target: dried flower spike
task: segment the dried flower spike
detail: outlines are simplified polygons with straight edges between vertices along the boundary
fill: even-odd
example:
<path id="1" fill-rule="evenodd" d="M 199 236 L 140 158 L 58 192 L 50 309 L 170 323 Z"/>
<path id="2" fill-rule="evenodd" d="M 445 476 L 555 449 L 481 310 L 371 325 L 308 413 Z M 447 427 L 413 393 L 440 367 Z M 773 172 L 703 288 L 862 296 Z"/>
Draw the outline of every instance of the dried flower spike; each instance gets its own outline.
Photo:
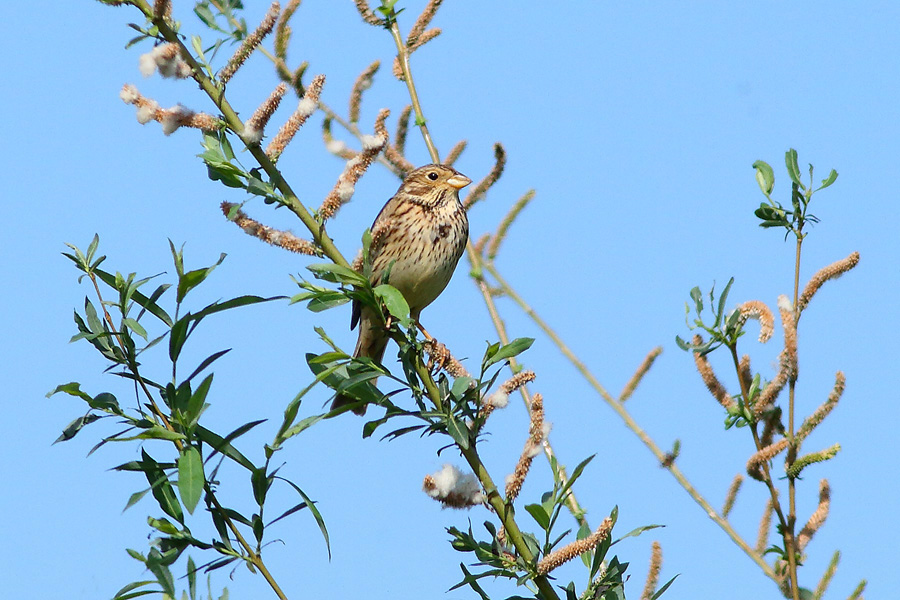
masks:
<path id="1" fill-rule="evenodd" d="M 778 454 L 787 448 L 788 444 L 788 440 L 784 438 L 777 442 L 764 447 L 752 455 L 747 463 L 746 468 L 748 475 L 758 480 L 763 480 L 762 469 L 762 465 L 773 459 Z"/>
<path id="2" fill-rule="evenodd" d="M 506 163 L 506 153 L 504 147 L 499 143 L 494 144 L 495 164 L 489 174 L 477 184 L 467 196 L 463 203 L 466 210 L 469 210 L 477 201 L 481 200 L 489 189 L 495 184 L 502 174 Z"/>
<path id="3" fill-rule="evenodd" d="M 442 470 L 430 475 L 426 475 L 423 482 L 423 490 L 429 496 L 442 503 L 444 507 L 457 508 L 467 508 L 482 504 L 485 498 L 477 479 L 471 474 L 464 474 L 456 467 L 446 463 Z"/>
<path id="4" fill-rule="evenodd" d="M 442 3 L 442 0 L 429 0 L 429 1 L 422 13 L 419 16 L 410 30 L 407 40 L 407 46 L 411 46 L 415 45 L 419 38 L 428 26 Z"/>
<path id="5" fill-rule="evenodd" d="M 358 123 L 360 115 L 360 108 L 363 92 L 371 87 L 373 82 L 373 78 L 380 66 L 380 61 L 376 60 L 362 71 L 355 81 L 350 95 L 349 106 L 349 121 L 352 123 Z"/>
<path id="6" fill-rule="evenodd" d="M 471 376 L 461 362 L 456 359 L 445 345 L 432 338 L 423 343 L 423 348 L 429 356 L 428 368 L 439 367 L 455 378 Z"/>
<path id="7" fill-rule="evenodd" d="M 536 192 L 532 189 L 527 192 L 515 202 L 504 218 L 500 222 L 489 246 L 487 250 L 487 259 L 491 261 L 495 259 L 500 246 L 505 239 L 509 228 L 517 217 L 533 198 Z"/>
<path id="8" fill-rule="evenodd" d="M 842 372 L 838 371 L 836 375 L 835 385 L 825 402 L 808 417 L 803 422 L 796 435 L 796 439 L 798 442 L 803 440 L 828 416 L 842 396 L 845 387 L 846 379 Z"/>
<path id="9" fill-rule="evenodd" d="M 266 148 L 266 154 L 275 163 L 299 129 L 314 112 L 318 105 L 318 100 L 325 82 L 325 75 L 317 75 L 313 79 L 299 103 L 297 109 L 279 131 Z"/>
<path id="10" fill-rule="evenodd" d="M 840 558 L 840 551 L 835 551 L 829 564 L 822 576 L 813 594 L 814 600 L 821 600 L 823 597 L 835 574 Z"/>
<path id="11" fill-rule="evenodd" d="M 371 25 L 379 27 L 383 27 L 386 25 L 386 21 L 376 16 L 369 6 L 367 0 L 354 0 L 358 11 L 364 20 L 366 22 Z"/>
<path id="12" fill-rule="evenodd" d="M 171 20 L 171 10 L 172 12 L 171 0 L 155 0 L 153 10 L 153 18 L 159 20 Z"/>
<path id="13" fill-rule="evenodd" d="M 630 379 L 624 387 L 618 398 L 619 402 L 624 402 L 630 398 L 637 386 L 652 366 L 656 359 L 663 351 L 662 347 L 656 347 L 649 352 Z"/>
<path id="14" fill-rule="evenodd" d="M 291 33 L 291 29 L 289 25 L 289 21 L 300 5 L 300 0 L 290 0 L 283 11 L 276 27 L 276 34 L 274 46 L 276 57 L 282 61 L 282 64 L 286 59 L 286 54 L 290 39 Z"/>
<path id="15" fill-rule="evenodd" d="M 497 408 L 503 408 L 507 406 L 510 394 L 536 378 L 536 374 L 530 370 L 523 370 L 510 378 L 500 385 L 497 390 L 483 399 L 479 417 L 485 418 L 490 415 L 493 410 Z"/>
<path id="16" fill-rule="evenodd" d="M 287 85 L 283 82 L 278 84 L 268 98 L 259 106 L 251 117 L 246 122 L 241 136 L 245 143 L 250 144 L 259 143 L 263 137 L 264 129 L 271 117 L 277 109 L 281 101 L 287 90 Z"/>
<path id="17" fill-rule="evenodd" d="M 774 318 L 770 309 L 763 302 L 756 300 L 752 300 L 744 303 L 738 307 L 740 314 L 740 324 L 743 325 L 748 319 L 753 318 L 758 320 L 760 324 L 760 332 L 758 340 L 761 343 L 765 343 L 770 339 L 774 332 Z"/>
<path id="18" fill-rule="evenodd" d="M 801 312 L 805 309 L 814 295 L 825 282 L 839 277 L 856 266 L 859 262 L 860 256 L 859 252 L 854 252 L 846 258 L 825 267 L 817 272 L 808 282 L 798 300 L 798 310 Z"/>
<path id="19" fill-rule="evenodd" d="M 452 147 L 450 151 L 447 155 L 443 162 L 448 166 L 452 166 L 458 159 L 467 146 L 467 140 L 462 140 Z"/>
<path id="20" fill-rule="evenodd" d="M 826 479 L 822 479 L 820 482 L 818 506 L 806 524 L 797 535 L 797 543 L 798 551 L 802 553 L 812 538 L 825 522 L 828 516 L 830 508 L 830 485 Z"/>
<path id="21" fill-rule="evenodd" d="M 699 352 L 694 352 L 694 356 L 695 364 L 704 383 L 712 395 L 725 409 L 730 409 L 736 404 L 724 387 L 719 381 L 712 368 L 706 356 Z M 701 336 L 695 335 L 691 341 L 696 347 L 703 343 Z"/>
<path id="22" fill-rule="evenodd" d="M 269 10 L 258 27 L 251 34 L 247 35 L 233 55 L 219 73 L 219 80 L 223 85 L 227 83 L 244 63 L 263 40 L 273 29 L 281 11 L 279 2 L 272 3 Z"/>
<path id="23" fill-rule="evenodd" d="M 326 220 L 334 216 L 341 206 L 350 200 L 355 190 L 355 185 L 387 143 L 388 139 L 384 123 L 389 113 L 388 109 L 383 109 L 376 120 L 376 135 L 366 135 L 362 137 L 363 148 L 361 153 L 352 158 L 347 162 L 334 187 L 325 199 L 318 210 L 318 214 L 321 219 Z"/>
<path id="24" fill-rule="evenodd" d="M 772 519 L 774 512 L 774 506 L 771 496 L 766 501 L 762 517 L 761 517 L 757 535 L 757 540 L 755 550 L 758 555 L 762 556 L 768 545 L 768 540 L 771 528 Z"/>
<path id="25" fill-rule="evenodd" d="M 507 477 L 505 492 L 506 502 L 511 503 L 518 495 L 520 491 L 535 456 L 541 451 L 543 443 L 549 433 L 549 424 L 544 423 L 544 415 L 542 397 L 539 393 L 534 396 L 530 409 L 531 420 L 529 435 L 522 453 L 513 473 Z"/>
<path id="26" fill-rule="evenodd" d="M 233 203 L 223 202 L 220 207 L 223 213 L 247 234 L 257 238 L 269 244 L 280 247 L 292 252 L 312 256 L 322 256 L 320 252 L 313 242 L 298 238 L 291 232 L 278 230 L 262 224 L 248 216 Z"/>
<path id="27" fill-rule="evenodd" d="M 741 474 L 737 474 L 730 485 L 721 511 L 721 515 L 723 518 L 727 518 L 733 507 L 738 493 L 744 480 L 743 476 Z"/>
<path id="28" fill-rule="evenodd" d="M 537 564 L 537 571 L 539 575 L 545 575 L 566 562 L 582 554 L 595 548 L 610 535 L 613 525 L 612 519 L 608 516 L 595 531 L 589 536 L 583 539 L 571 543 L 566 546 L 543 557 Z"/>
<path id="29" fill-rule="evenodd" d="M 407 105 L 402 111 L 397 122 L 397 128 L 393 145 L 397 152 L 403 156 L 405 153 L 405 147 L 408 131 L 410 117 L 412 113 L 412 105 Z"/>
<path id="30" fill-rule="evenodd" d="M 644 588 L 640 597 L 643 600 L 651 600 L 658 586 L 660 573 L 662 564 L 662 552 L 660 543 L 657 541 L 653 541 L 651 547 L 651 561 L 648 569 L 648 573 Z"/>

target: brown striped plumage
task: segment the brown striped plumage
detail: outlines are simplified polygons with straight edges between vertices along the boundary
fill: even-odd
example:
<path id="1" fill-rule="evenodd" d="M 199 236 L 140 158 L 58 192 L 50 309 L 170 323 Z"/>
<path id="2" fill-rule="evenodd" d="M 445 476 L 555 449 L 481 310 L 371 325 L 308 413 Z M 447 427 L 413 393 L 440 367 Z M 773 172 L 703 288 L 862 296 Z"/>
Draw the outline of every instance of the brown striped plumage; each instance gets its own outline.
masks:
<path id="1" fill-rule="evenodd" d="M 370 249 L 373 285 L 379 284 L 387 268 L 393 262 L 388 283 L 400 291 L 409 304 L 411 317 L 417 320 L 422 310 L 437 298 L 448 284 L 465 248 L 468 237 L 468 223 L 466 213 L 459 199 L 458 192 L 472 181 L 448 166 L 431 164 L 417 169 L 408 175 L 394 196 L 388 201 L 374 221 L 372 228 L 373 243 Z M 381 362 L 388 340 L 380 319 L 367 307 L 362 307 L 354 301 L 350 328 L 360 325 L 359 337 L 354 353 L 355 358 L 365 356 Z M 331 408 L 336 408 L 355 400 L 338 394 Z M 364 414 L 365 406 L 353 412 Z"/>

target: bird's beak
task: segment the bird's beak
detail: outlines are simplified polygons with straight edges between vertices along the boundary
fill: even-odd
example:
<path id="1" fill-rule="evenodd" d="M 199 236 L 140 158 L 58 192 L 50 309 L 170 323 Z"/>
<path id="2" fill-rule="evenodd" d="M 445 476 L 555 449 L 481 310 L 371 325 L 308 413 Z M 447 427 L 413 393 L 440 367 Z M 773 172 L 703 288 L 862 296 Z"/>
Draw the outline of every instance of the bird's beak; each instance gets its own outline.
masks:
<path id="1" fill-rule="evenodd" d="M 463 188 L 470 184 L 472 180 L 466 176 L 459 173 L 456 173 L 447 180 L 447 184 L 454 188 L 458 190 Z"/>

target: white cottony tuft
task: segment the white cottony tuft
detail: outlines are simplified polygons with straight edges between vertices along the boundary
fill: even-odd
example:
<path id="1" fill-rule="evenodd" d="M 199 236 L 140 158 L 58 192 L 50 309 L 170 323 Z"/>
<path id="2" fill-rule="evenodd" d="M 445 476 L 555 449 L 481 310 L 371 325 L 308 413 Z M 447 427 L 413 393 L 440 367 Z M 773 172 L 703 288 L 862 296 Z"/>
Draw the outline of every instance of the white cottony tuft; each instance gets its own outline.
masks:
<path id="1" fill-rule="evenodd" d="M 504 391 L 500 389 L 491 394 L 485 401 L 485 403 L 496 408 L 503 408 L 507 406 L 509 399 L 509 394 Z"/>
<path id="2" fill-rule="evenodd" d="M 245 125 L 244 131 L 241 135 L 241 139 L 248 144 L 259 143 L 263 136 L 263 130 L 259 128 L 255 127 L 251 125 Z"/>
<path id="3" fill-rule="evenodd" d="M 364 135 L 359 139 L 361 139 L 363 150 L 369 150 L 380 149 L 386 142 L 385 137 L 378 135 Z"/>
<path id="4" fill-rule="evenodd" d="M 326 150 L 331 153 L 336 155 L 340 154 L 347 149 L 346 145 L 343 141 L 331 139 L 326 144 Z"/>
<path id="5" fill-rule="evenodd" d="M 165 135 L 169 135 L 178 129 L 184 121 L 188 119 L 193 115 L 193 111 L 178 103 L 177 105 L 166 111 L 161 120 L 162 130 Z"/>
<path id="6" fill-rule="evenodd" d="M 139 70 L 144 77 L 149 77 L 155 72 L 157 67 L 156 58 L 152 50 L 151 52 L 143 54 L 139 58 Z"/>
<path id="7" fill-rule="evenodd" d="M 313 114 L 317 107 L 317 102 L 309 98 L 304 98 L 300 100 L 298 105 L 297 112 L 298 116 L 304 117 L 308 117 Z"/>
<path id="8" fill-rule="evenodd" d="M 792 304 L 789 298 L 785 295 L 779 295 L 778 297 L 777 304 L 779 309 L 789 312 L 793 310 Z"/>
<path id="9" fill-rule="evenodd" d="M 151 100 L 137 108 L 136 116 L 139 123 L 145 124 L 154 119 L 156 113 L 159 109 L 159 104 L 155 101 Z"/>
<path id="10" fill-rule="evenodd" d="M 426 490 L 426 494 L 438 499 L 442 499 L 452 495 L 459 496 L 474 504 L 482 503 L 484 499 L 480 486 L 474 475 L 462 473 L 455 465 L 445 464 L 441 470 L 433 474 L 434 488 Z"/>
<path id="11" fill-rule="evenodd" d="M 134 85 L 129 84 L 125 84 L 120 92 L 120 97 L 125 103 L 130 104 L 136 102 L 139 97 L 138 91 Z"/>

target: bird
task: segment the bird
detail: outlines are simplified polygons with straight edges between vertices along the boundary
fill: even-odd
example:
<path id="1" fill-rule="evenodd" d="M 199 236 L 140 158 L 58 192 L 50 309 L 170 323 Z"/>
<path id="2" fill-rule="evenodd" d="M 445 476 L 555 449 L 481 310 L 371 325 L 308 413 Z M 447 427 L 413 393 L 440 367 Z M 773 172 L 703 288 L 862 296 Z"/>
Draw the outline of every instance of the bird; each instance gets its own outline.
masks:
<path id="1" fill-rule="evenodd" d="M 388 283 L 402 293 L 410 308 L 410 317 L 418 323 L 420 313 L 440 295 L 447 286 L 466 247 L 469 227 L 466 211 L 459 198 L 459 191 L 471 183 L 471 179 L 447 165 L 429 164 L 409 173 L 394 196 L 387 202 L 373 222 L 369 258 L 372 266 L 370 282 L 373 286 L 381 284 L 385 272 L 390 268 Z M 389 338 L 381 317 L 355 299 L 352 306 L 351 331 L 359 324 L 359 334 L 353 358 L 367 357 L 381 363 Z M 332 403 L 332 410 L 358 400 L 339 392 Z M 365 404 L 352 410 L 360 416 L 367 410 Z"/>

